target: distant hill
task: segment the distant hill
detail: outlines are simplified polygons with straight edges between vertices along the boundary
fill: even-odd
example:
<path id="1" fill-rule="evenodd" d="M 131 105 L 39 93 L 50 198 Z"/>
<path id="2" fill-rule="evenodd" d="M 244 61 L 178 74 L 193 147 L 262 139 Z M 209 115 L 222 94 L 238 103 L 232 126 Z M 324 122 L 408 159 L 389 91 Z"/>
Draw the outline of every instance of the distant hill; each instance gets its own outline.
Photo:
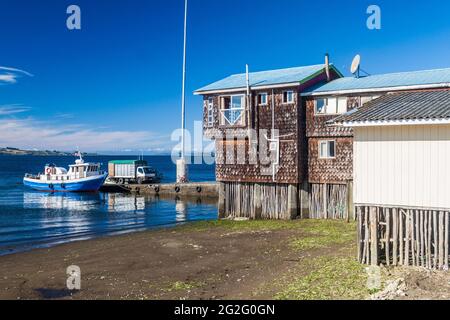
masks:
<path id="1" fill-rule="evenodd" d="M 77 153 L 75 152 L 65 152 L 53 150 L 54 151 L 48 150 L 24 150 L 17 148 L 7 147 L 5 148 L 0 148 L 0 155 L 24 155 L 45 156 L 73 156 Z M 98 154 L 86 153 L 82 153 L 83 156 L 94 156 Z"/>

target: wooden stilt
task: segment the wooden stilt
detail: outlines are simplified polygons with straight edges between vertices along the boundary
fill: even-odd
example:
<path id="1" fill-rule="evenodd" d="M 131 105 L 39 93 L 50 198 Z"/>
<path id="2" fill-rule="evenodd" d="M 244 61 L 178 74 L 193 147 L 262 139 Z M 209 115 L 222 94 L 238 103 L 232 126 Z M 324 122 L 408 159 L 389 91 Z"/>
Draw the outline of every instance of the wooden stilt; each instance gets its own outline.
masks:
<path id="1" fill-rule="evenodd" d="M 445 212 L 445 223 L 444 228 L 445 226 L 444 234 L 445 234 L 444 238 L 444 243 L 445 247 L 444 252 L 444 270 L 448 270 L 449 266 L 449 212 Z"/>
<path id="2" fill-rule="evenodd" d="M 404 241 L 404 223 L 403 223 L 405 215 L 403 211 L 404 210 L 398 210 L 399 222 L 399 240 L 400 244 L 399 245 L 400 257 L 399 264 L 402 265 L 404 264 Z"/>
<path id="3" fill-rule="evenodd" d="M 441 212 L 439 212 L 439 264 L 438 269 L 442 269 L 444 265 L 444 214 L 441 210 Z"/>
<path id="4" fill-rule="evenodd" d="M 393 229 L 393 265 L 396 266 L 398 265 L 398 239 L 399 229 L 398 231 L 399 223 L 398 224 L 399 217 L 398 212 L 396 209 L 392 209 Z"/>
<path id="5" fill-rule="evenodd" d="M 435 211 L 433 211 L 433 254 L 434 252 L 433 267 L 434 269 L 438 269 L 438 226 L 437 228 L 438 224 L 437 217 L 438 219 L 437 212 Z"/>
<path id="6" fill-rule="evenodd" d="M 428 263 L 427 264 L 427 268 L 431 269 L 432 267 L 432 213 L 433 212 L 429 211 L 427 213 L 427 218 L 428 222 L 427 225 L 428 229 L 427 236 L 427 259 Z"/>
<path id="7" fill-rule="evenodd" d="M 410 260 L 409 255 L 409 251 L 411 232 L 411 223 L 410 212 L 411 211 L 407 210 L 406 215 L 406 232 L 405 249 L 404 264 L 405 266 L 409 266 Z"/>
<path id="8" fill-rule="evenodd" d="M 411 229 L 410 233 L 411 237 L 411 246 L 412 264 L 414 266 L 416 266 L 416 262 L 415 247 L 416 244 L 415 239 L 415 217 L 414 210 L 409 210 L 411 221 L 410 227 Z"/>
<path id="9" fill-rule="evenodd" d="M 370 262 L 370 251 L 369 247 L 370 241 L 370 233 L 369 216 L 369 210 L 366 206 L 365 208 L 365 248 L 364 246 L 365 253 L 364 257 L 365 261 L 365 264 L 369 264 Z"/>
<path id="10" fill-rule="evenodd" d="M 385 237 L 386 245 L 385 243 L 386 259 L 386 265 L 389 266 L 390 266 L 390 249 L 391 231 L 391 227 L 390 210 L 391 209 L 387 208 L 383 211 L 385 211 L 386 225 L 386 233 Z"/>
<path id="11" fill-rule="evenodd" d="M 415 233 L 416 231 L 415 238 L 415 248 L 416 266 L 420 266 L 420 218 L 418 210 L 415 210 Z"/>
<path id="12" fill-rule="evenodd" d="M 377 208 L 371 208 L 370 213 L 370 234 L 371 238 L 370 251 L 370 264 L 375 266 L 378 265 L 379 261 L 378 248 L 378 212 Z"/>

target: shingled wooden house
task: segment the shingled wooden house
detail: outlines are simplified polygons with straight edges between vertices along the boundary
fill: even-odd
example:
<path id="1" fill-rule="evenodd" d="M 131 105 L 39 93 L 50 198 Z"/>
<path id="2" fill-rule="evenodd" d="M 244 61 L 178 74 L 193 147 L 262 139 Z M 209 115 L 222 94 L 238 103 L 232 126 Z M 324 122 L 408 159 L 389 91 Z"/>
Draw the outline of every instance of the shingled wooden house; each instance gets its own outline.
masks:
<path id="1" fill-rule="evenodd" d="M 306 136 L 306 112 L 301 106 L 301 93 L 313 86 L 324 83 L 343 76 L 327 59 L 325 64 L 269 71 L 236 74 L 197 90 L 195 94 L 203 96 L 204 123 L 204 135 L 215 140 L 216 146 L 216 178 L 220 186 L 219 212 L 221 217 L 244 217 L 270 219 L 290 219 L 295 218 L 302 213 L 302 208 L 307 210 L 309 193 L 307 175 L 308 150 Z"/>
<path id="2" fill-rule="evenodd" d="M 353 163 L 353 128 L 351 127 L 333 125 L 333 120 L 343 114 L 355 112 L 365 104 L 388 93 L 405 91 L 438 89 L 448 87 L 450 82 L 450 69 L 433 70 L 397 73 L 376 75 L 358 78 L 354 77 L 346 77 L 340 78 L 302 93 L 303 106 L 306 110 L 306 132 L 308 143 L 308 178 L 310 185 L 310 218 L 331 218 L 346 219 L 354 217 L 353 202 Z"/>

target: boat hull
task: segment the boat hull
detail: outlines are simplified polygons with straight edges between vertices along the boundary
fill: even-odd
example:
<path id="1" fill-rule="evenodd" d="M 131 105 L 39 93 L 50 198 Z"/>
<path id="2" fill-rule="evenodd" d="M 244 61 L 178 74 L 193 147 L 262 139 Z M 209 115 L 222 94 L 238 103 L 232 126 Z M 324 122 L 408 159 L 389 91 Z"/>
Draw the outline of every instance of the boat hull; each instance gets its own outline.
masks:
<path id="1" fill-rule="evenodd" d="M 38 191 L 51 192 L 95 192 L 99 190 L 102 186 L 107 178 L 107 174 L 104 175 L 92 177 L 70 181 L 51 181 L 49 182 L 37 180 L 29 178 L 24 178 L 23 182 L 25 186 Z"/>

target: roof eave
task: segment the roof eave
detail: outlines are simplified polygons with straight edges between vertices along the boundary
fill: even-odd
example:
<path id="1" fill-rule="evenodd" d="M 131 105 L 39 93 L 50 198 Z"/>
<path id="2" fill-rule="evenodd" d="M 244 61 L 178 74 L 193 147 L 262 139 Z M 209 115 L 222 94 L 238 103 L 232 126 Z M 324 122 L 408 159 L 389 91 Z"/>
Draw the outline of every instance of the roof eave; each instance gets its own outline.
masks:
<path id="1" fill-rule="evenodd" d="M 200 90 L 194 91 L 194 95 L 201 95 L 218 94 L 233 93 L 245 91 L 248 89 L 245 87 L 241 87 L 239 88 L 220 89 L 214 90 Z M 251 90 L 262 90 L 273 89 L 299 86 L 303 83 L 299 81 L 294 82 L 284 83 L 270 85 L 260 86 L 250 86 Z"/>
<path id="2" fill-rule="evenodd" d="M 441 83 L 437 84 L 416 85 L 408 86 L 399 86 L 387 87 L 359 89 L 337 90 L 331 91 L 309 92 L 303 93 L 300 95 L 305 97 L 312 96 L 316 96 L 339 95 L 351 94 L 366 93 L 380 93 L 394 91 L 418 90 L 423 89 L 431 89 L 450 88 L 450 83 Z"/>
<path id="3" fill-rule="evenodd" d="M 417 119 L 389 120 L 367 121 L 344 121 L 332 124 L 338 126 L 351 127 L 355 128 L 356 127 L 370 127 L 389 126 L 412 125 L 435 125 L 450 124 L 450 118 L 441 118 L 437 119 Z"/>

